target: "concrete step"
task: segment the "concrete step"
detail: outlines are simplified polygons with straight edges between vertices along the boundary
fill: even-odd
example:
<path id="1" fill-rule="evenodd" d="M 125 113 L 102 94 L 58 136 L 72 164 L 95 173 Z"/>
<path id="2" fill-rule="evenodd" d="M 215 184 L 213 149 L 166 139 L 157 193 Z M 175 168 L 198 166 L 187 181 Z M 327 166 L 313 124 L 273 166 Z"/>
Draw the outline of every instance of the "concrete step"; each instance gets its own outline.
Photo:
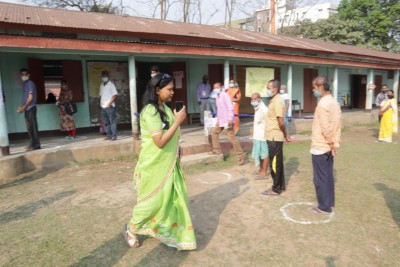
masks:
<path id="1" fill-rule="evenodd" d="M 206 164 L 207 164 L 224 160 L 223 159 L 223 155 L 210 155 L 207 153 L 196 153 L 198 154 L 185 155 L 183 156 L 181 161 L 180 164 L 182 167 L 186 167 L 192 165 L 201 163 Z"/>

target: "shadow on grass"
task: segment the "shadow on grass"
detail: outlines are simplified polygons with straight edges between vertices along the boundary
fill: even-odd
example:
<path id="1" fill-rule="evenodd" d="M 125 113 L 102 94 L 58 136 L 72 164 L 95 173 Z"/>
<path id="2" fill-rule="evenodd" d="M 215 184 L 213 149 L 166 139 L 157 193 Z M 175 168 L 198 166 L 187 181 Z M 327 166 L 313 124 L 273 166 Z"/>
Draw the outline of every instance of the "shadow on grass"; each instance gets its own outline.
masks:
<path id="1" fill-rule="evenodd" d="M 288 161 L 284 163 L 285 175 L 285 181 L 286 187 L 287 187 L 291 178 L 294 174 L 298 172 L 299 163 L 299 159 L 296 157 L 291 157 Z"/>
<path id="2" fill-rule="evenodd" d="M 376 139 L 378 139 L 379 133 L 379 125 L 378 128 L 369 128 L 369 130 L 373 133 L 370 135 Z"/>
<path id="3" fill-rule="evenodd" d="M 337 266 L 335 264 L 335 258 L 331 256 L 329 256 L 325 258 L 325 266 L 328 267 L 333 267 Z"/>
<path id="4" fill-rule="evenodd" d="M 241 191 L 240 187 L 248 183 L 247 179 L 242 178 L 236 181 L 222 185 L 190 198 L 191 213 L 193 217 L 193 224 L 195 225 L 195 229 L 197 242 L 197 251 L 204 250 L 214 235 L 219 224 L 220 216 L 226 207 L 228 203 L 242 194 L 250 188 L 248 186 Z M 179 266 L 181 262 L 183 262 L 189 254 L 189 251 L 177 251 L 162 244 L 161 244 L 145 255 L 137 265 L 138 266 L 166 266 L 165 259 L 169 259 L 168 266 Z"/>
<path id="5" fill-rule="evenodd" d="M 11 211 L 0 214 L 0 224 L 5 224 L 13 221 L 20 220 L 26 218 L 30 216 L 36 211 L 50 205 L 55 202 L 68 197 L 76 193 L 75 189 L 70 191 L 67 191 L 59 193 L 50 197 L 42 199 L 41 200 L 24 205 L 18 207 Z"/>
<path id="6" fill-rule="evenodd" d="M 6 183 L 7 184 L 0 185 L 0 189 L 21 185 L 27 183 L 34 182 L 32 181 L 38 180 L 57 170 L 55 169 L 47 169 L 45 170 L 37 171 L 37 172 L 31 175 L 24 176 L 23 178 Z"/>
<path id="7" fill-rule="evenodd" d="M 74 264 L 70 265 L 70 267 L 91 266 L 114 266 L 125 254 L 129 248 L 126 244 L 121 232 L 118 234 L 90 253 L 90 255 L 80 259 L 80 261 Z"/>
<path id="8" fill-rule="evenodd" d="M 225 184 L 190 198 L 190 208 L 197 239 L 198 250 L 202 250 L 206 248 L 208 244 L 214 235 L 219 224 L 220 216 L 223 211 L 229 202 L 242 194 L 250 188 L 246 188 L 241 191 L 241 186 L 247 184 L 248 180 L 243 178 L 230 183 Z M 93 251 L 88 256 L 83 258 L 78 262 L 70 266 L 72 267 L 85 266 L 114 266 L 124 256 L 128 249 L 122 234 L 120 233 Z M 135 266 L 177 266 L 186 259 L 190 252 L 188 251 L 178 251 L 161 243 L 145 255 Z M 145 247 L 147 237 L 143 236 L 139 236 L 141 242 Z"/>
<path id="9" fill-rule="evenodd" d="M 387 185 L 380 183 L 375 183 L 374 185 L 376 189 L 383 192 L 383 195 L 387 205 L 391 212 L 393 219 L 397 224 L 400 229 L 400 205 L 399 207 L 400 199 L 400 190 L 398 190 L 387 187 Z"/>
<path id="10" fill-rule="evenodd" d="M 40 164 L 42 165 L 42 170 L 37 170 L 37 166 L 32 162 L 25 157 L 23 161 L 23 166 L 24 172 L 35 171 L 35 173 L 31 175 L 27 175 L 20 179 L 16 180 L 0 185 L 0 190 L 6 188 L 20 185 L 32 182 L 43 178 L 49 174 L 57 171 L 67 166 L 68 166 L 69 162 L 74 162 L 75 159 L 71 151 L 65 150 L 59 150 L 61 151 L 42 152 L 46 153 L 43 159 Z"/>

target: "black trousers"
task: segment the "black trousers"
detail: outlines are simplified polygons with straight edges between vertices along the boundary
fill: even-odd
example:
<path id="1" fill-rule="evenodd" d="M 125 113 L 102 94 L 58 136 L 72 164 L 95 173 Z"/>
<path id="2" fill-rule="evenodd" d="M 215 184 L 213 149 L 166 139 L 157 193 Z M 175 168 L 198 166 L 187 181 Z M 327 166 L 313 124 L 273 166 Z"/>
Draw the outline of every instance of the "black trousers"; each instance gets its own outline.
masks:
<path id="1" fill-rule="evenodd" d="M 286 189 L 285 181 L 284 176 L 283 152 L 283 140 L 282 142 L 278 141 L 273 141 L 267 140 L 267 142 L 269 153 L 269 162 L 273 183 L 272 190 L 277 193 L 281 193 L 282 191 Z"/>
<path id="2" fill-rule="evenodd" d="M 313 179 L 315 187 L 318 203 L 318 207 L 321 211 L 331 212 L 334 206 L 335 202 L 334 184 L 333 167 L 333 157 L 330 152 L 320 155 L 312 155 L 313 173 Z"/>
<path id="3" fill-rule="evenodd" d="M 40 143 L 38 135 L 38 127 L 36 115 L 37 111 L 36 107 L 34 107 L 28 110 L 25 110 L 25 118 L 27 130 L 30 141 L 29 146 L 33 148 L 34 149 L 40 149 Z"/>

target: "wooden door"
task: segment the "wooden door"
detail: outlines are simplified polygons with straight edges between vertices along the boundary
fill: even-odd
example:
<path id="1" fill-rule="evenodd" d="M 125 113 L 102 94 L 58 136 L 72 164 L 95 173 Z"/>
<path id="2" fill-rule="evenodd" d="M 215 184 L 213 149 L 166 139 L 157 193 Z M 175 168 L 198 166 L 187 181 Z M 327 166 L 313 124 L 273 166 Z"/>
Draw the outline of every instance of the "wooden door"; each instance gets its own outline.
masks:
<path id="1" fill-rule="evenodd" d="M 83 102 L 85 101 L 84 96 L 83 81 L 82 70 L 82 65 L 80 60 L 64 60 L 62 61 L 63 71 L 63 79 L 67 81 L 68 85 L 68 87 L 72 90 L 73 96 L 73 102 Z"/>
<path id="2" fill-rule="evenodd" d="M 37 93 L 37 103 L 45 103 L 46 101 L 45 87 L 43 69 L 43 64 L 42 60 L 34 58 L 28 58 L 28 65 L 29 71 L 31 75 L 30 77 L 31 79 L 34 83 L 36 87 Z"/>
<path id="3" fill-rule="evenodd" d="M 214 83 L 219 82 L 223 84 L 224 82 L 224 68 L 223 64 L 209 64 L 208 66 L 208 70 L 209 82 L 211 86 L 212 88 L 214 84 Z"/>
<path id="4" fill-rule="evenodd" d="M 313 95 L 312 86 L 312 80 L 318 76 L 318 70 L 316 69 L 305 68 L 304 70 L 303 95 L 304 104 L 303 105 L 303 112 L 307 112 L 311 113 L 314 112 L 317 105 L 317 98 Z"/>
<path id="5" fill-rule="evenodd" d="M 382 76 L 380 75 L 375 75 L 374 80 L 374 84 L 375 82 L 376 87 L 374 91 L 374 95 L 375 97 L 380 93 L 382 86 Z"/>
<path id="6" fill-rule="evenodd" d="M 187 82 L 186 67 L 186 63 L 184 62 L 173 62 L 169 64 L 169 69 L 171 74 L 174 79 L 174 86 L 175 86 L 173 99 L 171 105 L 170 104 L 171 109 L 175 109 L 175 102 L 178 101 L 183 101 L 186 108 L 187 109 L 188 102 L 187 101 Z M 189 124 L 189 122 L 188 117 L 186 117 L 186 121 L 182 124 L 187 125 Z"/>
<path id="7" fill-rule="evenodd" d="M 365 108 L 366 98 L 366 90 L 367 76 L 365 75 L 351 75 L 351 104 L 352 108 L 358 108 L 363 109 Z"/>

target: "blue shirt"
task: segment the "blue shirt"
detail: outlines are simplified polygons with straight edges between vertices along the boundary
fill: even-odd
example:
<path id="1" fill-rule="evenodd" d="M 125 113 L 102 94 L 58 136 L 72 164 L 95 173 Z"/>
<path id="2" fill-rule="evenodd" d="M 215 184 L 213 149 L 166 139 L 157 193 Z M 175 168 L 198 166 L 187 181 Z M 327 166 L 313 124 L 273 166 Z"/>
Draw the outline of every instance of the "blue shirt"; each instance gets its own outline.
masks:
<path id="1" fill-rule="evenodd" d="M 200 99 L 208 99 L 210 94 L 211 88 L 210 84 L 202 82 L 198 84 L 197 89 L 197 101 L 200 101 Z"/>
<path id="2" fill-rule="evenodd" d="M 23 87 L 24 91 L 23 95 L 22 104 L 23 106 L 27 101 L 30 93 L 31 94 L 33 98 L 31 103 L 26 108 L 26 110 L 30 110 L 32 108 L 36 106 L 37 100 L 37 92 L 35 84 L 30 80 L 28 80 L 24 82 Z"/>

